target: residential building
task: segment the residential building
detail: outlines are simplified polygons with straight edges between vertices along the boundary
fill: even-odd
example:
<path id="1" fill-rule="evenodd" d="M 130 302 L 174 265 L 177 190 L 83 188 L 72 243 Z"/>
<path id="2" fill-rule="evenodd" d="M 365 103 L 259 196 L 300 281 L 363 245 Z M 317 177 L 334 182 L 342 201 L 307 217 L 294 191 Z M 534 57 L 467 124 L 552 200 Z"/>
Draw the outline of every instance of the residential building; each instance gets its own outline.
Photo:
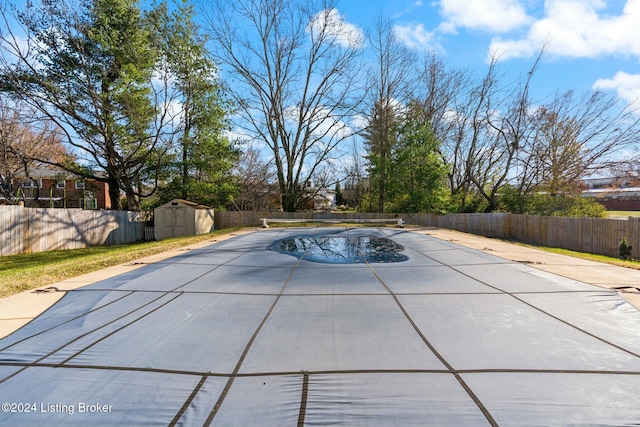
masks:
<path id="1" fill-rule="evenodd" d="M 640 186 L 638 186 L 637 179 L 622 177 L 609 177 L 607 178 L 596 178 L 583 180 L 582 184 L 584 189 L 582 192 L 582 197 L 587 197 L 592 198 L 604 206 L 609 210 L 628 211 L 640 211 Z"/>
<path id="2" fill-rule="evenodd" d="M 306 193 L 312 198 L 306 203 L 306 208 L 310 210 L 336 210 L 336 192 L 323 186 L 324 187 L 315 187 L 312 182 L 306 182 Z"/>
<path id="3" fill-rule="evenodd" d="M 45 168 L 30 169 L 28 174 L 16 175 L 12 184 L 12 192 L 14 201 L 22 202 L 27 207 L 64 208 L 97 209 L 111 209 L 111 203 L 107 183 L 92 179 L 84 179 L 59 169 Z M 0 203 L 8 201 L 0 199 Z"/>

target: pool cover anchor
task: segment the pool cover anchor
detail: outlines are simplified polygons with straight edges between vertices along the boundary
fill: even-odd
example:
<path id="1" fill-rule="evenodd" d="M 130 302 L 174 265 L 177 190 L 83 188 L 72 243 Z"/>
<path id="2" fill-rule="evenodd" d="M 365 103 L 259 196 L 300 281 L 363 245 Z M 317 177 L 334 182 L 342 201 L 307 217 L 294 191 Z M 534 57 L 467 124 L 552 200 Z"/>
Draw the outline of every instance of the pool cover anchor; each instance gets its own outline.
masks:
<path id="1" fill-rule="evenodd" d="M 37 289 L 32 292 L 37 294 L 46 293 L 59 292 L 59 288 L 53 286 L 42 289 Z"/>

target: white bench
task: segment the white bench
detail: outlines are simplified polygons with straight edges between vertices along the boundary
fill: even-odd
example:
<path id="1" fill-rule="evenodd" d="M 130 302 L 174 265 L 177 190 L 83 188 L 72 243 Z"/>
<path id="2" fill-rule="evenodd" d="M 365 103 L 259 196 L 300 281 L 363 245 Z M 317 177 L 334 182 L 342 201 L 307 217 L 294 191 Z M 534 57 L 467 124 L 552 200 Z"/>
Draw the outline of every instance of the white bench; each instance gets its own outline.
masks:
<path id="1" fill-rule="evenodd" d="M 331 223 L 396 223 L 398 227 L 403 228 L 405 223 L 401 218 L 373 219 L 360 219 L 356 218 L 342 219 L 277 219 L 261 218 L 260 221 L 262 221 L 262 227 L 267 228 L 269 227 L 268 223 L 291 223 L 308 222 Z"/>

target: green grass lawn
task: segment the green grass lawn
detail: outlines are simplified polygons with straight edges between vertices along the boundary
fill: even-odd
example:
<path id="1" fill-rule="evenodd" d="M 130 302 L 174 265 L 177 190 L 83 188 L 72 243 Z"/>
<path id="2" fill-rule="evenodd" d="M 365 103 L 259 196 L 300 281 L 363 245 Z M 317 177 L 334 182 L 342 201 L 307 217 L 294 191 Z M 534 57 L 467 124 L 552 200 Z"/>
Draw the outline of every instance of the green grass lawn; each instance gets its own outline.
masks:
<path id="1" fill-rule="evenodd" d="M 223 230 L 201 235 L 124 245 L 53 251 L 0 257 L 0 298 L 27 290 L 33 289 L 104 268 L 132 261 L 141 258 L 192 244 L 209 240 L 214 240 L 216 236 L 227 234 L 239 230 L 237 228 Z"/>
<path id="2" fill-rule="evenodd" d="M 607 211 L 607 217 L 627 217 L 632 216 L 637 217 L 635 216 L 640 216 L 640 211 Z"/>
<path id="3" fill-rule="evenodd" d="M 583 259 L 609 264 L 632 269 L 640 270 L 640 261 L 636 260 L 626 260 L 614 257 L 578 252 L 565 249 L 538 246 L 518 243 L 524 246 L 546 251 L 552 253 L 570 256 Z"/>

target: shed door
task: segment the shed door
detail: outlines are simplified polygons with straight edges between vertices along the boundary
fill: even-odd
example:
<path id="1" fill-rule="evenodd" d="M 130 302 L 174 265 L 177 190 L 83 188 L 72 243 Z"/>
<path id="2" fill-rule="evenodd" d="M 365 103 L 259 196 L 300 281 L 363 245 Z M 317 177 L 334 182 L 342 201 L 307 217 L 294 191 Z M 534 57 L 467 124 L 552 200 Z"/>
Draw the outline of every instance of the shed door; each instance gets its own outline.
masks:
<path id="1" fill-rule="evenodd" d="M 171 207 L 164 210 L 165 239 L 166 238 L 184 236 L 186 235 L 186 207 L 179 206 L 177 207 Z"/>

